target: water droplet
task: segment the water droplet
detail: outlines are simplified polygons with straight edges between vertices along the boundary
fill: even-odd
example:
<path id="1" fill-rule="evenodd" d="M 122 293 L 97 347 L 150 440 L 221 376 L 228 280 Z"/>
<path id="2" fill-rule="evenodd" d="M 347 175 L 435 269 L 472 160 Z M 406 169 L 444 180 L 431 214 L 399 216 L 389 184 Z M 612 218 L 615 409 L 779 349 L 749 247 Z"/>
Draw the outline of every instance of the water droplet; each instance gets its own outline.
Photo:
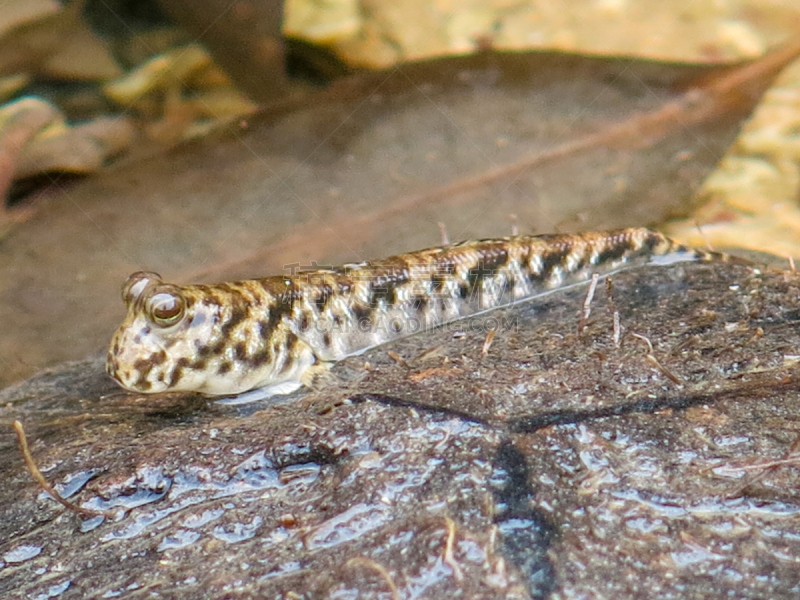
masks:
<path id="1" fill-rule="evenodd" d="M 199 514 L 189 514 L 184 520 L 182 524 L 184 527 L 191 528 L 199 528 L 210 522 L 219 518 L 224 514 L 224 510 L 220 509 L 216 509 L 212 510 L 206 510 Z"/>
<path id="2" fill-rule="evenodd" d="M 261 525 L 263 521 L 262 517 L 257 516 L 249 523 L 235 523 L 225 527 L 221 526 L 215 527 L 211 535 L 217 539 L 230 543 L 235 543 L 249 539 L 255 536 L 257 530 Z"/>
<path id="3" fill-rule="evenodd" d="M 39 555 L 43 550 L 42 546 L 28 545 L 27 544 L 18 546 L 12 550 L 4 554 L 3 558 L 6 563 L 21 563 L 34 557 Z"/>
<path id="4" fill-rule="evenodd" d="M 190 545 L 200 539 L 201 535 L 199 532 L 182 529 L 178 529 L 173 535 L 165 536 L 162 540 L 157 549 L 159 551 L 182 548 Z"/>
<path id="5" fill-rule="evenodd" d="M 308 535 L 306 542 L 309 549 L 324 548 L 332 547 L 357 538 L 372 530 L 384 525 L 389 516 L 389 511 L 387 507 L 380 505 L 369 505 L 361 503 L 351 508 L 323 523 Z"/>
<path id="6" fill-rule="evenodd" d="M 91 479 L 101 472 L 101 469 L 88 469 L 67 475 L 64 482 L 60 484 L 56 484 L 55 488 L 64 498 L 68 498 L 72 496 L 82 489 Z"/>
<path id="7" fill-rule="evenodd" d="M 84 533 L 91 531 L 96 528 L 105 521 L 105 516 L 96 516 L 81 522 L 80 529 L 81 532 Z"/>
<path id="8" fill-rule="evenodd" d="M 59 584 L 51 586 L 46 593 L 40 594 L 35 596 L 35 600 L 45 600 L 59 596 L 68 589 L 71 585 L 71 580 L 67 580 Z"/>

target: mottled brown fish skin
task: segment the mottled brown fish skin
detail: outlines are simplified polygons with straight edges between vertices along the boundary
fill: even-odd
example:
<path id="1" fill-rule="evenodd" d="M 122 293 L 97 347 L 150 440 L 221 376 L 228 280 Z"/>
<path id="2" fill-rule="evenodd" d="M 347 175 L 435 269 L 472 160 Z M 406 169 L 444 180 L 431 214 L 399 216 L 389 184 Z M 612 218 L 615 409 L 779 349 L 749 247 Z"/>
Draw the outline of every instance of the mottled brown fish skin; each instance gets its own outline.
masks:
<path id="1" fill-rule="evenodd" d="M 677 260 L 710 260 L 723 255 L 687 248 L 652 230 L 634 228 L 607 232 L 514 237 L 463 242 L 399 255 L 382 260 L 296 274 L 212 285 L 177 286 L 163 282 L 156 273 L 134 273 L 122 288 L 128 315 L 114 335 L 108 353 L 107 372 L 125 388 L 136 392 L 195 391 L 210 395 L 232 395 L 273 385 L 278 393 L 306 382 L 315 365 L 333 362 L 379 344 L 464 317 L 529 298 L 632 265 L 644 264 L 658 256 L 675 255 Z"/>

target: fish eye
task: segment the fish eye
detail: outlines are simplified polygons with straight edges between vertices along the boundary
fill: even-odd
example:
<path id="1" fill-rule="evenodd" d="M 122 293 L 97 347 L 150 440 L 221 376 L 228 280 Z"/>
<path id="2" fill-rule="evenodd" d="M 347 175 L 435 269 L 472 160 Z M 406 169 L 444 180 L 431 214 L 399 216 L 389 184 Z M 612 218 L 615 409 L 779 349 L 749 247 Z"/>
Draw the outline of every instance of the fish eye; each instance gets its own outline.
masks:
<path id="1" fill-rule="evenodd" d="M 147 309 L 149 320 L 156 325 L 162 327 L 167 327 L 176 323 L 182 319 L 185 313 L 186 304 L 184 298 L 178 293 L 162 291 L 153 295 L 147 303 Z"/>
<path id="2" fill-rule="evenodd" d="M 122 288 L 122 298 L 125 303 L 129 305 L 139 299 L 148 287 L 161 283 L 161 277 L 157 273 L 149 272 L 136 272 L 128 278 Z"/>

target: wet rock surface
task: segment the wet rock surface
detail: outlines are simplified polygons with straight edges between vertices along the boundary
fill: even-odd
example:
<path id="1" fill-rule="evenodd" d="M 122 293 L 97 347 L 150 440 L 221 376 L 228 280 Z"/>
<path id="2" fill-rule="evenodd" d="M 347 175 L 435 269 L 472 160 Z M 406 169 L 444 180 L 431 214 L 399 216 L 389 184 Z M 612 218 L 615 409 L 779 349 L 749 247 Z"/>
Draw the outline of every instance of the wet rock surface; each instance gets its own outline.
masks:
<path id="1" fill-rule="evenodd" d="M 736 264 L 680 264 L 646 267 L 613 275 L 611 292 L 600 282 L 585 329 L 578 331 L 587 286 L 560 291 L 517 306 L 412 337 L 345 361 L 333 369 L 340 383 L 273 402 L 234 407 L 187 395 L 142 397 L 121 392 L 104 376 L 100 357 L 66 365 L 0 392 L 0 593 L 4 598 L 45 597 L 337 598 L 767 598 L 795 598 L 800 591 L 800 480 L 788 452 L 800 432 L 798 274 Z M 83 507 L 112 511 L 110 517 L 88 519 L 71 513 L 40 492 L 26 470 L 9 424 L 16 418 L 26 425 L 34 458 L 58 491 Z M 618 311 L 622 334 L 619 347 L 614 344 L 614 310 Z"/>

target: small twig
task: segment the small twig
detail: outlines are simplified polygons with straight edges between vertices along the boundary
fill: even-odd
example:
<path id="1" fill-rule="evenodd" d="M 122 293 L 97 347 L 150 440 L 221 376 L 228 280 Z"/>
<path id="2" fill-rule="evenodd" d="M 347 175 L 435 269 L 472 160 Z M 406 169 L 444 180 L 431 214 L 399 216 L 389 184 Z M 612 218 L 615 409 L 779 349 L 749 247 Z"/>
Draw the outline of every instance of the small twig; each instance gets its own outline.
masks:
<path id="1" fill-rule="evenodd" d="M 487 556 L 495 553 L 498 534 L 499 532 L 499 527 L 495 524 L 490 528 L 489 535 L 489 540 L 487 544 Z"/>
<path id="2" fill-rule="evenodd" d="M 449 245 L 450 243 L 449 237 L 446 229 L 446 225 L 442 222 L 438 222 L 437 225 L 440 231 L 441 243 L 443 245 Z"/>
<path id="3" fill-rule="evenodd" d="M 578 333 L 581 334 L 585 331 L 591 311 L 591 305 L 599 279 L 599 274 L 595 273 L 592 276 L 591 280 L 583 305 L 583 312 L 580 320 L 579 321 Z"/>
<path id="4" fill-rule="evenodd" d="M 654 350 L 654 349 L 650 340 L 646 337 L 642 335 L 634 333 L 631 333 L 632 336 L 643 341 L 647 344 L 648 348 L 648 354 L 653 354 Z"/>
<path id="5" fill-rule="evenodd" d="M 388 357 L 394 361 L 397 364 L 409 370 L 411 367 L 407 361 L 399 354 L 393 351 L 388 351 L 387 353 Z"/>
<path id="6" fill-rule="evenodd" d="M 463 572 L 453 556 L 453 550 L 456 532 L 456 526 L 454 521 L 450 517 L 445 517 L 447 531 L 447 535 L 443 557 L 443 562 L 452 568 L 454 578 L 457 582 L 461 582 L 463 579 Z"/>
<path id="7" fill-rule="evenodd" d="M 50 485 L 41 472 L 35 462 L 28 447 L 27 438 L 21 421 L 15 420 L 13 426 L 17 436 L 20 449 L 29 472 L 42 489 L 56 501 L 68 509 L 74 512 L 85 516 L 92 517 L 100 516 L 107 517 L 111 516 L 108 512 L 84 508 L 73 503 L 64 498 Z"/>
<path id="8" fill-rule="evenodd" d="M 670 371 L 663 365 L 658 360 L 655 356 L 653 347 L 651 341 L 646 337 L 635 333 L 631 333 L 632 336 L 642 340 L 647 344 L 649 350 L 646 359 L 661 372 L 664 376 L 677 385 L 685 385 L 682 379 Z"/>
<path id="9" fill-rule="evenodd" d="M 645 358 L 654 366 L 666 377 L 675 384 L 680 386 L 684 386 L 684 382 L 680 377 L 673 373 L 669 370 L 662 364 L 658 360 L 654 355 L 648 354 Z"/>
<path id="10" fill-rule="evenodd" d="M 620 317 L 618 310 L 614 310 L 613 315 L 613 342 L 615 347 L 618 348 L 620 347 L 621 330 Z"/>
<path id="11" fill-rule="evenodd" d="M 379 574 L 385 582 L 390 590 L 393 600 L 399 600 L 400 598 L 399 592 L 388 570 L 382 565 L 371 559 L 364 557 L 354 557 L 346 562 L 344 566 L 362 566 L 372 570 Z"/>
<path id="12" fill-rule="evenodd" d="M 800 457 L 792 456 L 800 451 L 800 436 L 797 436 L 793 443 L 784 455 L 782 459 L 775 460 L 745 467 L 741 467 L 736 470 L 749 470 L 759 468 L 764 470 L 748 478 L 725 496 L 729 499 L 738 497 L 747 488 L 761 480 L 778 467 L 787 464 L 796 464 Z"/>
<path id="13" fill-rule="evenodd" d="M 497 332 L 496 328 L 488 331 L 485 337 L 481 351 L 483 355 L 488 355 L 489 351 Z"/>
<path id="14" fill-rule="evenodd" d="M 790 272 L 794 273 L 798 273 L 797 272 L 794 259 L 792 255 L 788 255 L 788 260 L 790 268 Z"/>
<path id="15" fill-rule="evenodd" d="M 612 337 L 615 348 L 620 348 L 621 331 L 620 315 L 613 298 L 613 281 L 610 275 L 605 278 L 605 282 L 608 307 L 612 314 L 612 320 L 613 324 L 612 329 Z"/>
<path id="16" fill-rule="evenodd" d="M 736 471 L 753 471 L 761 469 L 767 470 L 786 465 L 794 465 L 800 463 L 800 456 L 793 457 L 790 457 L 761 462 L 756 464 L 746 465 L 739 467 L 728 467 L 729 470 Z"/>

